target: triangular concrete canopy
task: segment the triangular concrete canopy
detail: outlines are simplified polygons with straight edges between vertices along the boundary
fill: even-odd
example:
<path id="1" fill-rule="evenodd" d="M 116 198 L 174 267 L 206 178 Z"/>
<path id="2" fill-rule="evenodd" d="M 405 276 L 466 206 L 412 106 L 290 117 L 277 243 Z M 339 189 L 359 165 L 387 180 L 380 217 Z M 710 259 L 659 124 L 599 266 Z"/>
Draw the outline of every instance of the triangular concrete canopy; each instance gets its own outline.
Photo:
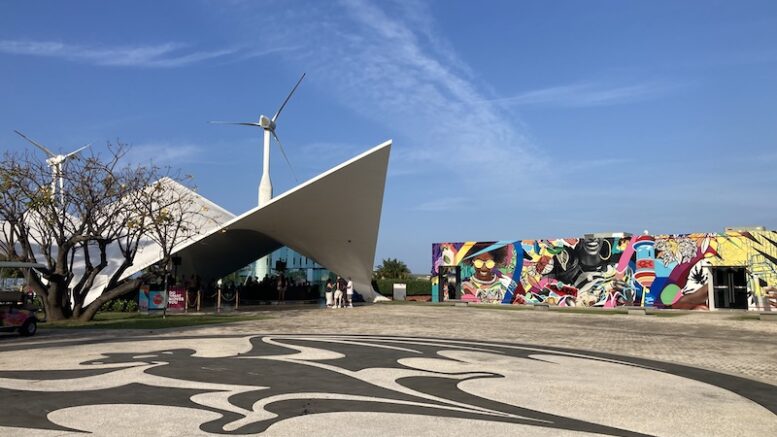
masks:
<path id="1" fill-rule="evenodd" d="M 332 272 L 353 279 L 356 290 L 370 301 L 380 297 L 371 287 L 371 283 L 391 142 L 390 140 L 308 181 L 273 199 L 265 205 L 253 209 L 218 227 L 209 233 L 177 250 L 182 260 L 179 272 L 187 275 L 196 274 L 205 279 L 222 277 L 285 245 L 303 255 L 313 259 Z"/>

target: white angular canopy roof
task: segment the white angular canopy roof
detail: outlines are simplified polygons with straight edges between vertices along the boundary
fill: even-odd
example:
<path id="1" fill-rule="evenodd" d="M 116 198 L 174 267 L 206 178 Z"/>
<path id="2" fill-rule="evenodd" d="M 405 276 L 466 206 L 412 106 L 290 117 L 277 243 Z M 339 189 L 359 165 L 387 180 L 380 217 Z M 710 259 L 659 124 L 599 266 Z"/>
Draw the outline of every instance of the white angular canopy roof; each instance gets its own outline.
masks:
<path id="1" fill-rule="evenodd" d="M 392 143 L 390 140 L 305 182 L 273 199 L 265 205 L 253 209 L 237 217 L 200 195 L 192 193 L 195 200 L 191 206 L 200 212 L 197 225 L 202 233 L 180 244 L 173 252 L 183 260 L 177 272 L 187 276 L 194 274 L 205 280 L 214 280 L 237 270 L 283 246 L 287 246 L 299 253 L 313 259 L 327 269 L 344 277 L 352 277 L 355 289 L 367 300 L 383 299 L 372 287 L 371 283 L 389 156 Z M 162 256 L 161 248 L 149 239 L 144 239 L 131 267 L 122 274 L 124 279 L 160 261 Z M 118 247 L 111 245 L 108 249 L 109 266 L 96 280 L 85 301 L 87 305 L 101 294 L 109 278 L 122 262 Z M 75 259 L 73 270 L 77 278 L 83 273 L 83 259 Z M 162 182 L 173 184 L 175 189 L 190 190 L 182 185 L 167 180 Z"/>
<path id="2" fill-rule="evenodd" d="M 283 246 L 287 246 L 304 256 L 315 259 L 318 263 L 334 273 L 353 279 L 355 289 L 369 301 L 380 297 L 372 288 L 371 283 L 390 149 L 392 144 L 390 140 L 308 181 L 273 199 L 268 203 L 253 209 L 227 222 L 176 250 L 182 261 L 178 271 L 185 275 L 196 274 L 205 279 L 222 277 Z"/>

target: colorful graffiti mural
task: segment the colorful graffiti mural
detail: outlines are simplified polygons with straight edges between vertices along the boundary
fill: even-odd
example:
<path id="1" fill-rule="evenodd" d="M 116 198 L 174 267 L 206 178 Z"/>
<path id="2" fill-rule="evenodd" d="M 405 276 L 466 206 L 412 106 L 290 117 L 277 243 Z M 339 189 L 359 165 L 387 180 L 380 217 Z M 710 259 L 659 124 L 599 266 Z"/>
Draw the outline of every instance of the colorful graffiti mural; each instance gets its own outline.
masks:
<path id="1" fill-rule="evenodd" d="M 458 299 L 470 302 L 514 304 L 546 303 L 551 305 L 600 307 L 635 306 L 681 309 L 735 308 L 746 309 L 777 308 L 777 231 L 728 231 L 716 234 L 648 235 L 612 234 L 550 240 L 529 240 L 486 242 L 440 243 L 433 244 L 433 295 L 440 300 Z"/>

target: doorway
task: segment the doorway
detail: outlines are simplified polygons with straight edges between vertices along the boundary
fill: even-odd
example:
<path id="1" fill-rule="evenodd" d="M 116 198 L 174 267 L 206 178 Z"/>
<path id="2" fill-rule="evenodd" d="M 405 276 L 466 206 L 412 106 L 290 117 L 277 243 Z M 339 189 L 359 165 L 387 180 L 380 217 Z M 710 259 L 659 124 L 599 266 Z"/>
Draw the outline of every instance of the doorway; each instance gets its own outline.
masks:
<path id="1" fill-rule="evenodd" d="M 439 294 L 439 302 L 450 300 L 461 299 L 460 280 L 460 266 L 441 266 L 439 269 L 438 281 L 439 287 L 438 286 Z"/>
<path id="2" fill-rule="evenodd" d="M 714 307 L 720 309 L 748 309 L 748 297 L 746 269 L 741 267 L 717 267 L 712 269 L 714 280 Z"/>

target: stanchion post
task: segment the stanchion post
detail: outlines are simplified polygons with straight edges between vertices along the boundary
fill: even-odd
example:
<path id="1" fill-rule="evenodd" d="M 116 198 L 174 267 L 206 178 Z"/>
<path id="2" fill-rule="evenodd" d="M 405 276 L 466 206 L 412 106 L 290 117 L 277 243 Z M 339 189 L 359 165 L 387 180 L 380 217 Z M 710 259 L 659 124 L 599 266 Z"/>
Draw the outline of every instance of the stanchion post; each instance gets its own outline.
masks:
<path id="1" fill-rule="evenodd" d="M 188 313 L 189 301 L 189 295 L 188 290 L 189 289 L 185 290 L 185 301 L 184 312 L 187 313 Z"/>
<path id="2" fill-rule="evenodd" d="M 197 293 L 197 302 L 196 304 L 197 312 L 200 312 L 201 304 L 201 290 L 198 290 Z"/>
<path id="3" fill-rule="evenodd" d="M 218 288 L 217 293 L 217 312 L 221 312 L 221 296 L 222 298 L 221 288 Z"/>
<path id="4" fill-rule="evenodd" d="M 235 301 L 235 310 L 238 310 L 239 308 L 239 289 L 236 290 Z"/>

